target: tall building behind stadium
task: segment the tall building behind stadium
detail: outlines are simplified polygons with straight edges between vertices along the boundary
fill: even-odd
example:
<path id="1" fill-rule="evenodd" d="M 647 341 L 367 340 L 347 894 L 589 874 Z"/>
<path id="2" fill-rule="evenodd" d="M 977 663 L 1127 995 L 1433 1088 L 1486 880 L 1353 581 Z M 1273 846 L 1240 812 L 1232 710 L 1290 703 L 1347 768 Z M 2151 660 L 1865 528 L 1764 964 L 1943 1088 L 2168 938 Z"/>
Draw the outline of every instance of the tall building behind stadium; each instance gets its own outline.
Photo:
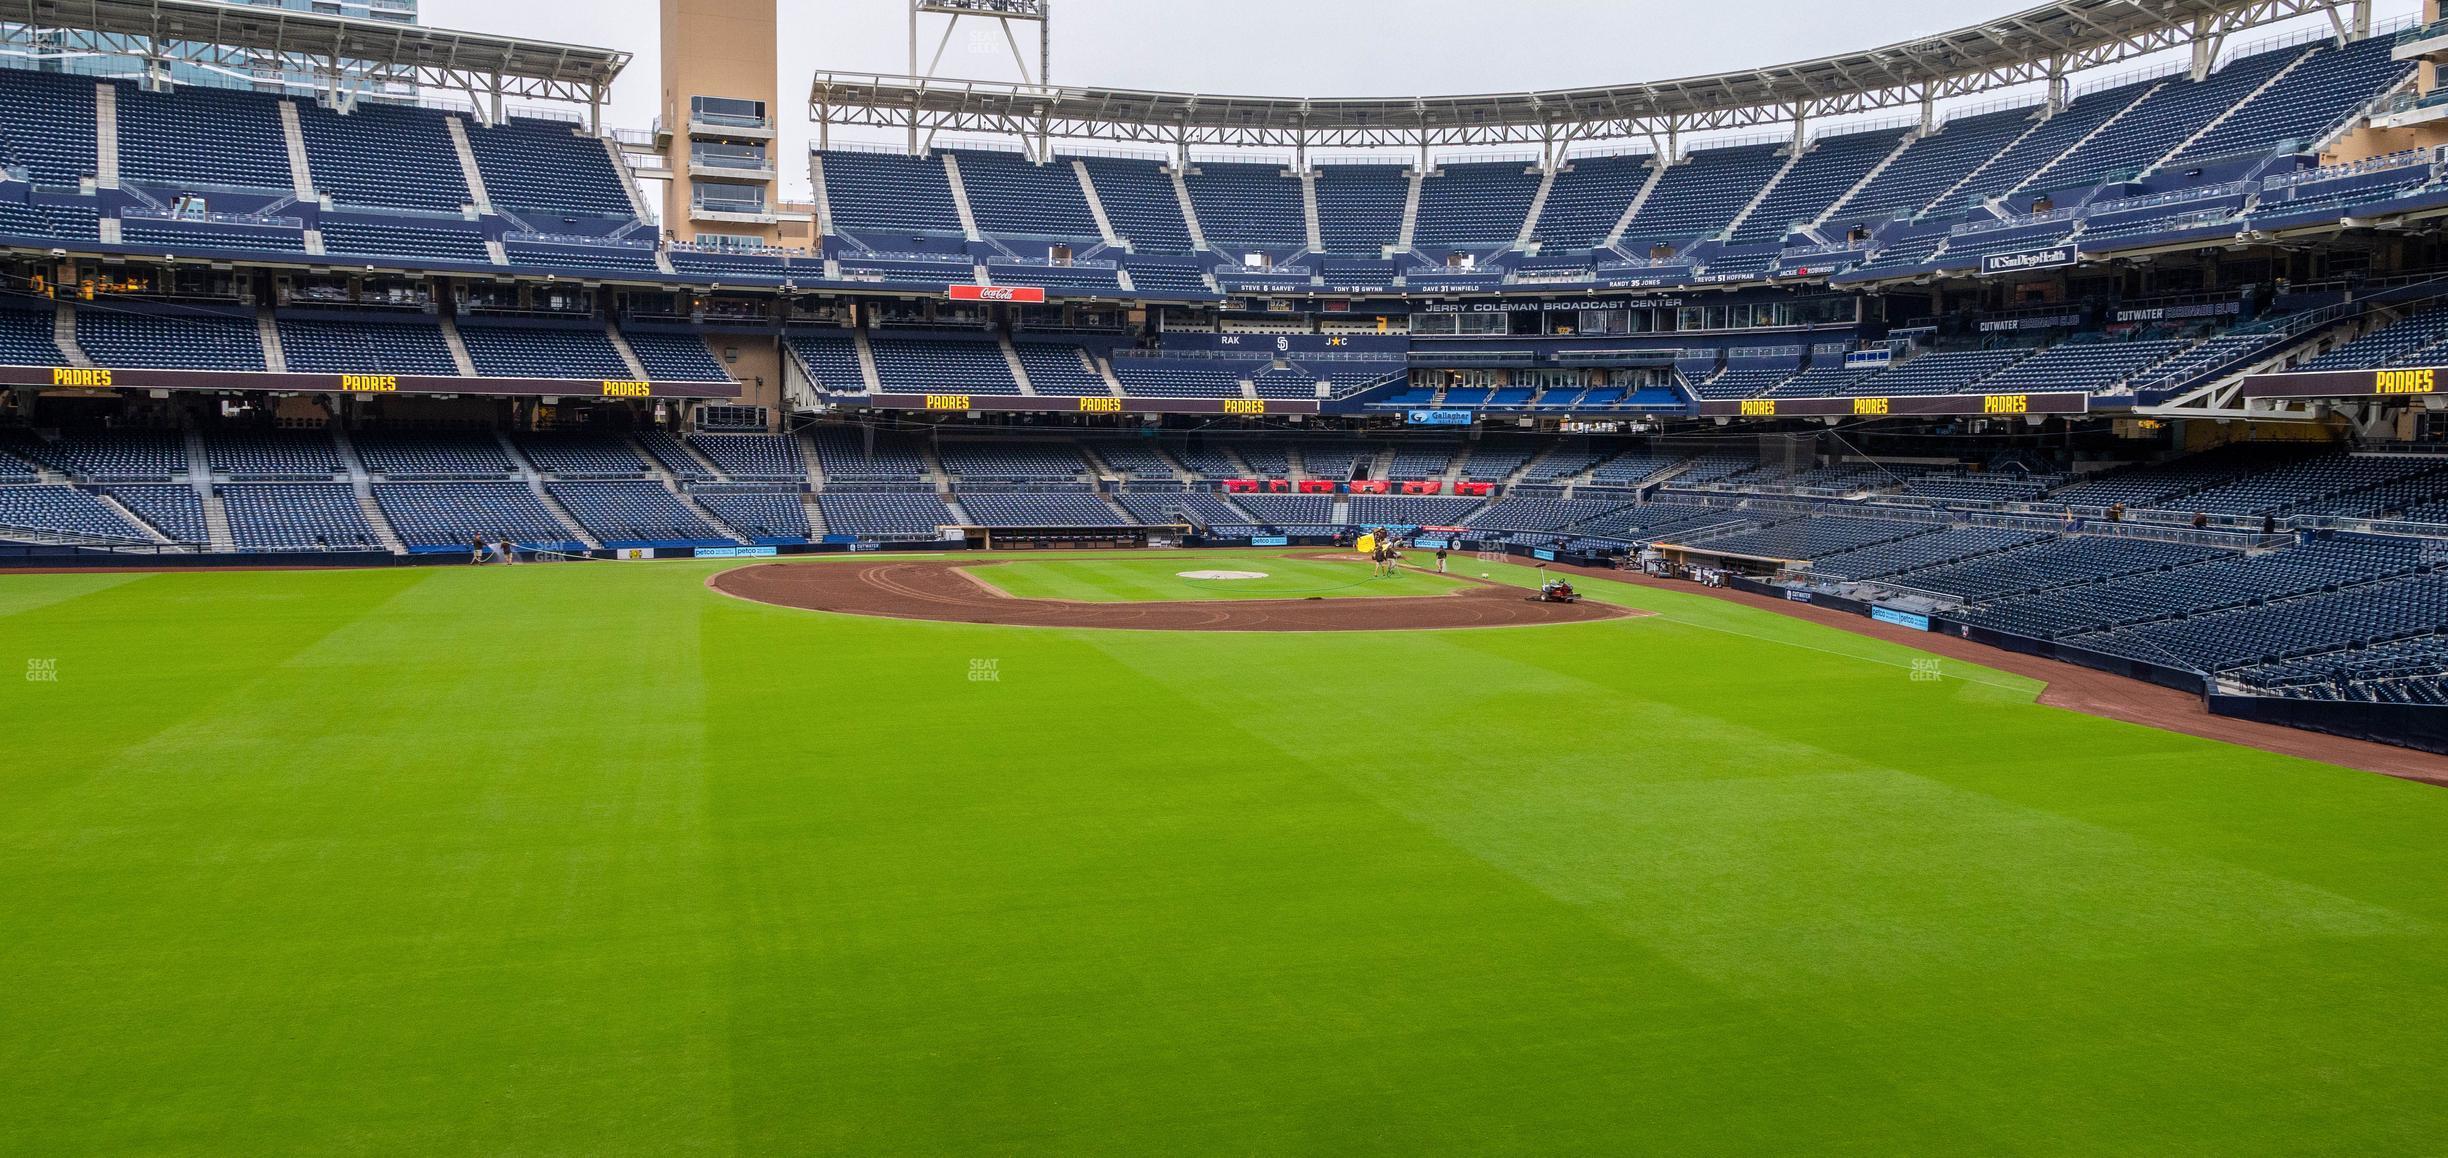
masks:
<path id="1" fill-rule="evenodd" d="M 924 543 L 1330 542 L 1366 526 L 1416 527 L 1473 547 L 1594 561 L 1650 558 L 2262 704 L 2264 714 L 2370 716 L 2309 703 L 2436 705 L 2448 520 L 2448 94 L 2448 22 L 2362 0 L 2059 0 L 1942 33 L 1728 73 L 1553 90 L 1380 98 L 1123 90 L 1046 77 L 1058 31 L 1038 0 L 910 0 L 907 71 L 781 74 L 774 0 L 662 0 L 657 111 L 648 125 L 607 122 L 631 52 L 416 25 L 411 7 L 334 11 L 185 0 L 13 0 L 1 70 L 0 535 L 26 556 L 448 556 L 480 529 L 566 553 L 864 550 Z M 939 76 L 936 60 L 965 24 L 1012 59 L 1002 79 Z"/>
<path id="2" fill-rule="evenodd" d="M 12 65 L 79 75 L 140 80 L 155 74 L 174 84 L 248 88 L 310 96 L 322 90 L 395 97 L 415 95 L 411 75 L 397 67 L 359 60 L 341 60 L 336 68 L 320 65 L 301 56 L 217 45 L 207 41 L 178 42 L 167 59 L 146 52 L 143 40 L 132 36 L 30 22 L 0 22 L 0 51 Z M 418 22 L 418 0 L 229 0 L 239 6 L 401 24 Z"/>

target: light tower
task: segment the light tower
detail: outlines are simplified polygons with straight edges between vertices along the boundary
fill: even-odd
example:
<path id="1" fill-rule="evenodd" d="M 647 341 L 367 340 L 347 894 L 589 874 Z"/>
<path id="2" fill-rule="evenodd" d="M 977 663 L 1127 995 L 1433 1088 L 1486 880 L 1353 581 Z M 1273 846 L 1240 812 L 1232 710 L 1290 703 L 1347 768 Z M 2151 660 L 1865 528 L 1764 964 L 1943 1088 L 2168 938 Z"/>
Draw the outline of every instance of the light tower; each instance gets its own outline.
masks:
<path id="1" fill-rule="evenodd" d="M 936 78 L 952 36 L 965 20 L 975 20 L 977 31 L 985 32 L 984 23 L 992 21 L 1008 48 L 1022 85 L 1050 86 L 1050 0 L 909 0 L 908 25 L 908 75 L 921 84 Z M 922 16 L 942 16 L 941 30 L 923 72 L 920 67 Z M 1015 32 L 1013 24 L 1033 25 L 1037 42 L 1034 72 L 1022 46 L 1023 33 Z M 927 146 L 916 124 L 910 128 L 909 152 L 915 156 Z M 1042 117 L 1038 123 L 1038 152 L 1042 158 L 1046 151 L 1047 123 Z"/>

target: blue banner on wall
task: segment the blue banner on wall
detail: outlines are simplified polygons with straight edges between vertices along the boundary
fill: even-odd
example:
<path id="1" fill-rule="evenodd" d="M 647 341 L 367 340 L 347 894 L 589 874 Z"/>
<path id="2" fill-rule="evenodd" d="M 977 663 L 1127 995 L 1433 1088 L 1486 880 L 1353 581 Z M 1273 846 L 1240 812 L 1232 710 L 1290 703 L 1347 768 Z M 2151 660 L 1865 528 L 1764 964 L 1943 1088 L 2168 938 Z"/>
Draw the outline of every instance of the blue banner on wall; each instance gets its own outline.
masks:
<path id="1" fill-rule="evenodd" d="M 1416 409 L 1407 412 L 1407 421 L 1410 425 L 1433 426 L 1467 426 L 1472 424 L 1475 418 L 1474 412 L 1466 410 Z"/>
<path id="2" fill-rule="evenodd" d="M 1254 547 L 1281 547 L 1290 545 L 1289 537 L 1279 536 L 1265 536 L 1250 538 L 1250 544 Z"/>
<path id="3" fill-rule="evenodd" d="M 764 558 L 779 556 L 778 548 L 771 546 L 747 546 L 745 547 L 721 547 L 697 548 L 694 552 L 694 557 L 704 559 Z"/>
<path id="4" fill-rule="evenodd" d="M 1874 620 L 1925 632 L 1931 630 L 1932 625 L 1929 616 L 1899 611 L 1883 607 L 1872 607 L 1872 616 Z"/>
<path id="5" fill-rule="evenodd" d="M 1534 558 L 1544 561 L 1555 561 L 1558 557 L 1554 550 L 1542 548 L 1532 552 Z"/>

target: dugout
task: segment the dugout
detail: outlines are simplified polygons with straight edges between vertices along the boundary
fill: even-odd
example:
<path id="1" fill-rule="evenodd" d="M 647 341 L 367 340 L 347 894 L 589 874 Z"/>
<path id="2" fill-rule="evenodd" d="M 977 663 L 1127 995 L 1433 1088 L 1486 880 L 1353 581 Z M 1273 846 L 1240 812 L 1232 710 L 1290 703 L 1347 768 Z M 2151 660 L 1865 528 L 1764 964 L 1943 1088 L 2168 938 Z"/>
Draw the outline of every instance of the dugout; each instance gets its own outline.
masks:
<path id="1" fill-rule="evenodd" d="M 943 527 L 944 546 L 957 541 L 971 550 L 996 551 L 1131 549 L 1180 547 L 1192 529 L 1186 526 L 1097 526 L 979 527 Z"/>

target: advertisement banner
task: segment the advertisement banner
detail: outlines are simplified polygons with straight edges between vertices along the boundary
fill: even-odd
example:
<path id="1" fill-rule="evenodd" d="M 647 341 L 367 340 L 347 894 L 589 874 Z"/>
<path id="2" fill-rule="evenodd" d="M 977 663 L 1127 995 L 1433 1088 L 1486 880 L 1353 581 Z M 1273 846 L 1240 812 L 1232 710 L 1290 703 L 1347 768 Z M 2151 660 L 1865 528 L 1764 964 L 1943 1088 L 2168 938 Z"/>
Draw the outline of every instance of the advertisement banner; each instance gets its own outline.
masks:
<path id="1" fill-rule="evenodd" d="M 1429 426 L 1470 426 L 1475 420 L 1475 412 L 1464 410 L 1413 409 L 1407 412 L 1408 425 Z"/>
<path id="2" fill-rule="evenodd" d="M 1981 273 L 1987 275 L 2074 267 L 2078 261 L 2078 253 L 2072 242 L 2039 249 L 2011 253 L 1989 254 L 1982 256 Z"/>
<path id="3" fill-rule="evenodd" d="M 1928 616 L 1894 610 L 1884 607 L 1873 607 L 1871 617 L 1876 621 L 1925 632 L 1931 630 L 1931 621 Z"/>
<path id="4" fill-rule="evenodd" d="M 1262 536 L 1250 538 L 1250 544 L 1254 547 L 1283 547 L 1291 545 L 1288 537 L 1280 536 Z"/>
<path id="5" fill-rule="evenodd" d="M 694 557 L 703 559 L 776 558 L 780 552 L 775 546 L 743 546 L 737 547 L 698 548 L 694 552 Z"/>

